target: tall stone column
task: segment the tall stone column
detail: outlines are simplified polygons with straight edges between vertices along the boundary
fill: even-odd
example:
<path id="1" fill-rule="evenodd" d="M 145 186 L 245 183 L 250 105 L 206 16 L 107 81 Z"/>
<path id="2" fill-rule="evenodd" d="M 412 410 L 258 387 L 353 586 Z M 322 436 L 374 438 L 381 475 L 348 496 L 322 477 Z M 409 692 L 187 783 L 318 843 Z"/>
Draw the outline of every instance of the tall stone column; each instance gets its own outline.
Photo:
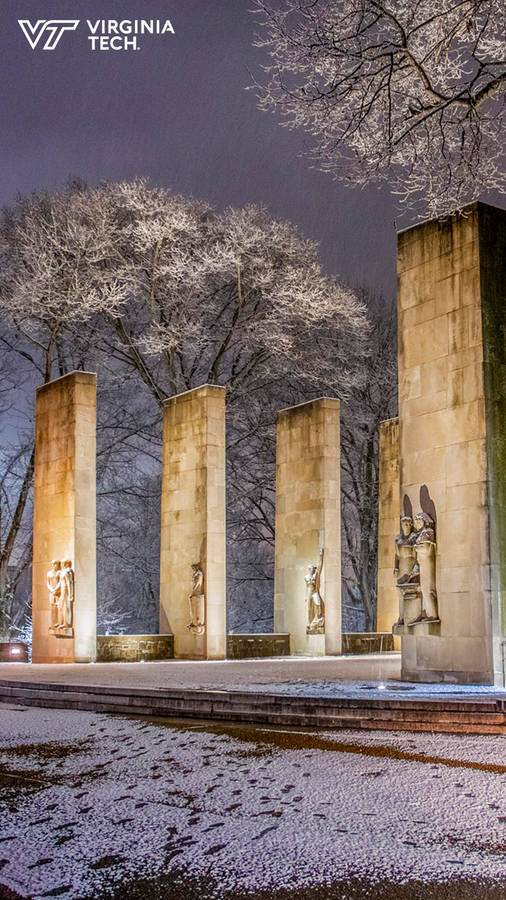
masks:
<path id="1" fill-rule="evenodd" d="M 289 632 L 291 653 L 311 655 L 339 654 L 341 650 L 341 540 L 340 485 L 340 405 L 338 399 L 323 398 L 280 411 L 277 427 L 276 502 L 274 632 Z M 311 627 L 310 619 L 315 619 L 318 604 L 311 601 L 311 594 L 318 589 L 324 604 L 324 628 Z M 321 552 L 323 550 L 323 565 L 320 572 Z"/>
<path id="2" fill-rule="evenodd" d="M 428 512 L 435 523 L 435 589 L 440 623 L 405 624 L 402 639 L 402 674 L 406 680 L 503 683 L 506 612 L 506 323 L 506 212 L 477 202 L 446 221 L 425 223 L 401 233 L 398 241 L 399 307 L 399 384 L 401 488 L 404 509 Z M 429 527 L 429 541 L 418 555 L 420 565 L 430 566 L 433 554 Z"/>
<path id="3" fill-rule="evenodd" d="M 397 417 L 380 423 L 379 444 L 379 497 L 378 520 L 378 558 L 377 581 L 377 632 L 390 632 L 393 624 L 398 619 L 398 597 L 393 574 L 395 558 L 395 538 L 399 531 L 400 509 L 399 437 L 399 419 Z M 400 638 L 394 637 L 395 648 L 400 650 Z"/>
<path id="4" fill-rule="evenodd" d="M 38 388 L 36 398 L 33 542 L 32 608 L 33 632 L 33 663 L 88 662 L 96 658 L 96 375 L 83 372 L 74 372 Z"/>
<path id="5" fill-rule="evenodd" d="M 176 658 L 201 659 L 223 659 L 226 654 L 226 599 L 225 498 L 225 388 L 206 385 L 169 399 L 164 404 L 161 527 L 160 606 L 160 631 L 174 633 L 174 650 Z"/>

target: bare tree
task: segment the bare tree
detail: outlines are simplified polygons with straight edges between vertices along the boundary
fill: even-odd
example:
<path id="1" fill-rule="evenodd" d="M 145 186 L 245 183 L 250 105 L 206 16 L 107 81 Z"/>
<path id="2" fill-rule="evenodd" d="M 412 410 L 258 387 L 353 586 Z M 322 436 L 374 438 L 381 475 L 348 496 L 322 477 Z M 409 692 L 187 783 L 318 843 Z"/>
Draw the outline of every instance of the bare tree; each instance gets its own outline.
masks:
<path id="1" fill-rule="evenodd" d="M 66 190 L 21 200 L 5 213 L 0 235 L 0 304 L 4 317 L 6 347 L 31 368 L 33 384 L 87 365 L 98 370 L 103 387 L 99 415 L 99 546 L 102 562 L 117 573 L 115 602 L 140 589 L 146 609 L 152 609 L 157 568 L 152 547 L 136 547 L 140 521 L 158 518 L 143 486 L 159 474 L 160 408 L 167 397 L 207 382 L 227 386 L 229 410 L 229 536 L 237 547 L 237 585 L 258 586 L 258 545 L 269 549 L 273 535 L 274 424 L 276 408 L 325 390 L 345 396 L 357 382 L 356 370 L 368 329 L 363 303 L 350 291 L 322 273 L 315 244 L 303 238 L 292 224 L 274 221 L 265 210 L 253 207 L 216 213 L 208 205 L 153 188 L 143 180 L 88 189 L 76 183 Z M 112 526 L 122 521 L 121 542 L 114 538 Z M 139 469 L 133 462 L 138 454 L 145 460 Z M 108 579 L 107 592 L 110 597 L 114 580 Z M 129 554 L 139 548 L 135 565 Z M 265 572 L 266 590 L 273 572 Z"/>
<path id="2" fill-rule="evenodd" d="M 114 207 L 118 224 L 116 248 L 122 262 L 114 272 L 119 294 L 129 292 L 127 301 L 119 304 L 117 315 L 108 315 L 113 329 L 103 348 L 137 371 L 157 403 L 174 393 L 205 383 L 227 384 L 230 400 L 245 393 L 256 396 L 276 382 L 302 380 L 305 386 L 321 384 L 322 375 L 344 391 L 354 382 L 353 362 L 360 351 L 365 321 L 363 308 L 353 293 L 324 275 L 319 264 L 316 245 L 300 236 L 292 224 L 273 220 L 265 210 L 251 206 L 218 214 L 199 202 L 150 188 L 143 181 L 106 187 L 106 202 Z M 326 338 L 325 355 L 320 351 Z M 334 375 L 333 364 L 340 368 Z"/>
<path id="3" fill-rule="evenodd" d="M 405 204 L 415 206 L 431 216 L 452 212 L 484 190 L 504 190 L 504 115 L 506 91 L 506 58 L 505 54 L 506 12 L 504 0 L 301 0 L 280 0 L 276 3 L 256 0 L 263 29 L 256 45 L 266 49 L 271 59 L 265 84 L 260 87 L 260 107 L 280 113 L 285 125 L 304 128 L 317 142 L 312 154 L 323 170 L 360 185 L 389 178 L 395 192 Z"/>
<path id="4" fill-rule="evenodd" d="M 78 186 L 52 195 L 42 194 L 20 201 L 5 215 L 0 234 L 0 303 L 9 323 L 34 349 L 28 358 L 43 379 L 65 372 L 71 350 L 75 359 L 93 349 L 138 375 L 159 405 L 169 395 L 205 382 L 227 384 L 232 395 L 259 392 L 276 381 L 318 387 L 324 375 L 327 386 L 347 391 L 354 382 L 353 363 L 360 351 L 366 322 L 363 308 L 353 293 L 322 273 L 315 244 L 300 236 L 293 224 L 273 220 L 266 211 L 252 206 L 217 214 L 205 204 L 150 187 L 142 180 L 87 190 Z M 60 359 L 64 345 L 67 358 Z"/>
<path id="5" fill-rule="evenodd" d="M 303 239 L 290 224 L 273 221 L 264 210 L 253 207 L 216 214 L 202 204 L 150 190 L 143 182 L 113 187 L 125 232 L 125 247 L 134 246 L 124 276 L 134 287 L 132 299 L 119 310 L 111 331 L 104 339 L 107 352 L 123 358 L 136 371 L 159 405 L 169 394 L 208 382 L 226 385 L 228 405 L 227 446 L 228 469 L 229 609 L 233 629 L 248 620 L 251 627 L 266 627 L 272 598 L 274 525 L 275 422 L 277 408 L 323 391 L 347 394 L 356 378 L 356 362 L 368 329 L 363 310 L 353 294 L 322 274 L 313 244 Z"/>
<path id="6" fill-rule="evenodd" d="M 364 289 L 358 292 L 368 304 L 372 326 L 369 339 L 369 353 L 362 362 L 363 381 L 342 408 L 341 445 L 342 530 L 343 550 L 344 620 L 348 618 L 346 606 L 363 608 L 366 631 L 376 630 L 377 590 L 378 493 L 379 483 L 379 426 L 381 422 L 395 415 L 397 411 L 397 354 L 396 323 L 393 305 Z"/>
<path id="7" fill-rule="evenodd" d="M 31 558 L 31 531 L 27 516 L 34 465 L 33 442 L 25 411 L 20 409 L 22 373 L 14 370 L 8 354 L 4 353 L 0 365 L 0 427 L 5 435 L 10 432 L 8 440 L 3 440 L 0 446 L 0 640 L 8 640 L 18 620 L 16 598 L 17 590 L 30 564 Z"/>
<path id="8" fill-rule="evenodd" d="M 90 345 L 83 340 L 84 325 L 94 324 L 96 315 L 106 309 L 111 312 L 125 299 L 126 286 L 119 288 L 110 258 L 114 245 L 114 219 L 104 197 L 101 203 L 96 202 L 96 197 L 79 184 L 71 184 L 65 192 L 51 194 L 43 192 L 18 200 L 11 209 L 4 209 L 0 230 L 0 307 L 13 336 L 3 338 L 9 349 L 27 361 L 38 374 L 39 383 L 47 382 L 52 377 L 66 373 L 71 365 L 78 369 L 89 351 Z"/>
<path id="9" fill-rule="evenodd" d="M 33 394 L 37 386 L 74 369 L 97 368 L 98 361 L 94 338 L 98 312 L 106 307 L 111 313 L 119 300 L 115 281 L 108 278 L 113 220 L 104 204 L 93 204 L 84 186 L 74 183 L 64 192 L 53 194 L 43 192 L 20 200 L 10 209 L 4 210 L 0 231 L 0 293 L 2 312 L 0 327 L 3 368 L 0 381 L 0 416 L 2 429 L 0 499 L 0 592 L 10 629 L 22 620 L 28 596 L 26 575 L 31 562 L 31 495 L 33 476 Z M 100 510 L 102 484 L 111 469 L 126 471 L 133 458 L 143 453 L 149 440 L 149 424 L 152 414 L 141 401 L 134 402 L 127 377 L 101 358 L 102 364 L 99 394 L 98 484 Z M 111 626 L 114 617 L 110 598 L 101 596 L 108 608 L 107 620 Z M 99 563 L 106 549 L 99 541 Z M 24 435 L 22 443 L 17 439 L 19 429 Z"/>
<path id="10" fill-rule="evenodd" d="M 33 475 L 33 445 L 30 441 L 28 444 L 15 447 L 9 453 L 7 448 L 3 448 L 0 457 L 1 461 L 0 494 L 0 640 L 8 640 L 10 631 L 16 620 L 16 590 L 21 579 L 31 562 L 31 532 L 27 522 L 26 512 Z"/>

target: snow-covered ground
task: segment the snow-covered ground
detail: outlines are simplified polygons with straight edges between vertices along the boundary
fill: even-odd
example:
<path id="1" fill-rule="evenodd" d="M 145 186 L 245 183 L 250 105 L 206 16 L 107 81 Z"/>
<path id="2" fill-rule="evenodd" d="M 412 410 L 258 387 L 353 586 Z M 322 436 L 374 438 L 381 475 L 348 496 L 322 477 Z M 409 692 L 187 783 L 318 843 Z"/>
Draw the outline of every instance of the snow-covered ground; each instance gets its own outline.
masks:
<path id="1" fill-rule="evenodd" d="M 83 712 L 48 710 L 0 705 L 0 882 L 25 897 L 89 898 L 103 896 L 106 890 L 138 878 L 155 878 L 176 869 L 194 877 L 211 875 L 221 897 L 229 889 L 239 892 L 279 886 L 295 889 L 355 877 L 371 882 L 443 881 L 454 878 L 504 880 L 506 890 L 506 744 L 504 736 L 470 736 L 341 731 L 324 734 L 239 726 L 163 723 Z"/>

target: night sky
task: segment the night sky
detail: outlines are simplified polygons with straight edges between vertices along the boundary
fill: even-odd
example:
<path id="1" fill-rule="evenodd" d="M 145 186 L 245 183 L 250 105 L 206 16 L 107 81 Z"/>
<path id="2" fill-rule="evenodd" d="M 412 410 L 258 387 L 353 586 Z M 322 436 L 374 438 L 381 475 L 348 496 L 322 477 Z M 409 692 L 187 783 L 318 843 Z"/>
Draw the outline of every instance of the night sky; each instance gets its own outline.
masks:
<path id="1" fill-rule="evenodd" d="M 257 110 L 254 92 L 246 90 L 254 75 L 260 77 L 264 54 L 252 46 L 255 29 L 251 0 L 12 0 L 2 0 L 0 57 L 1 97 L 0 123 L 1 173 L 0 203 L 9 204 L 17 193 L 62 185 L 69 176 L 78 176 L 90 183 L 147 175 L 153 183 L 208 200 L 219 208 L 253 202 L 266 205 L 274 216 L 293 220 L 307 236 L 320 241 L 326 269 L 353 283 L 365 283 L 391 294 L 395 283 L 394 209 L 386 191 L 349 189 L 313 169 L 300 155 L 308 138 L 279 126 L 275 117 Z M 110 18 L 170 18 L 176 35 L 139 38 L 140 51 L 91 51 L 85 19 Z M 55 51 L 31 50 L 17 22 L 18 18 L 80 18 L 78 31 L 65 33 Z"/>

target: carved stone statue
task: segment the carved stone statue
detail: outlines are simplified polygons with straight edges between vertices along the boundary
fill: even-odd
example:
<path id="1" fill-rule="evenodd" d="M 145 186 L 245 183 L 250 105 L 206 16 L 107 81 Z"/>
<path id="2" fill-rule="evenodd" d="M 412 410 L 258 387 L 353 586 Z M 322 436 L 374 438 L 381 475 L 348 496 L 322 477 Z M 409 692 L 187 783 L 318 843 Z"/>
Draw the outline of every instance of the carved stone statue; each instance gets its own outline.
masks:
<path id="1" fill-rule="evenodd" d="M 75 578 L 71 560 L 67 559 L 62 564 L 60 560 L 52 560 L 52 567 L 47 574 L 47 583 L 51 614 L 51 624 L 48 632 L 58 637 L 73 637 L 73 610 L 75 595 Z"/>
<path id="2" fill-rule="evenodd" d="M 419 576 L 421 599 L 421 605 L 418 617 L 407 624 L 412 625 L 422 622 L 434 622 L 439 621 L 437 602 L 436 579 L 436 545 L 434 521 L 427 512 L 417 512 L 414 522 L 416 530 L 415 550 L 419 569 Z"/>
<path id="3" fill-rule="evenodd" d="M 414 518 L 406 515 L 401 518 L 401 532 L 396 538 L 396 562 L 394 573 L 399 595 L 399 618 L 392 628 L 394 634 L 408 633 L 404 630 L 422 623 L 439 622 L 437 603 L 436 580 L 436 553 L 435 522 L 429 514 L 423 511 L 416 514 Z"/>
<path id="4" fill-rule="evenodd" d="M 395 539 L 396 551 L 394 574 L 397 578 L 397 584 L 399 599 L 399 617 L 393 629 L 403 626 L 405 617 L 404 601 L 405 593 L 410 590 L 405 586 L 419 583 L 419 574 L 414 545 L 416 538 L 413 519 L 410 515 L 403 515 L 401 519 L 401 531 Z"/>
<path id="5" fill-rule="evenodd" d="M 204 574 L 200 562 L 192 564 L 192 590 L 189 596 L 189 600 L 190 622 L 187 627 L 193 634 L 204 634 L 205 630 L 205 604 L 204 581 Z"/>
<path id="6" fill-rule="evenodd" d="M 319 554 L 319 561 L 318 565 L 308 565 L 308 570 L 305 576 L 306 590 L 307 614 L 307 621 L 306 634 L 325 634 L 325 613 L 324 602 L 320 592 L 321 576 L 323 567 L 324 551 L 322 547 Z"/>
<path id="7" fill-rule="evenodd" d="M 60 560 L 52 560 L 51 564 L 51 568 L 47 573 L 46 581 L 49 594 L 49 601 L 51 616 L 50 633 L 54 633 L 58 622 L 58 612 L 61 586 L 60 585 L 60 578 L 61 564 Z"/>
<path id="8" fill-rule="evenodd" d="M 61 614 L 61 627 L 72 628 L 73 624 L 73 607 L 75 596 L 75 578 L 71 560 L 68 559 L 63 561 L 63 567 L 61 571 L 61 592 L 60 596 Z"/>

